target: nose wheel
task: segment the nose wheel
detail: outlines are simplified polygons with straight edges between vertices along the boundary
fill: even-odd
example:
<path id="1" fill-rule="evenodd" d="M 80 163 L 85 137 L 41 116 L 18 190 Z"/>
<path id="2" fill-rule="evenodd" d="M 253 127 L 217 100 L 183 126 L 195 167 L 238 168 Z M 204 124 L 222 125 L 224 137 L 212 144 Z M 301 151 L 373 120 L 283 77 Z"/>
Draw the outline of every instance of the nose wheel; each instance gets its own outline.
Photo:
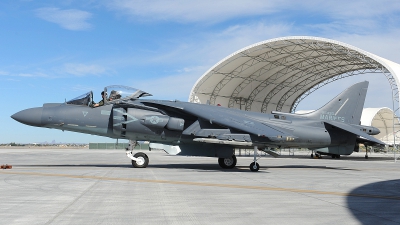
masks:
<path id="1" fill-rule="evenodd" d="M 258 147 L 256 146 L 254 146 L 254 157 L 253 161 L 250 165 L 250 167 L 249 165 L 251 171 L 253 172 L 257 172 L 258 171 L 260 167 L 258 163 L 257 163 Z"/>
<path id="2" fill-rule="evenodd" d="M 133 140 L 130 140 L 128 148 L 126 148 L 126 156 L 131 159 L 132 165 L 135 168 L 145 168 L 148 166 L 149 162 L 149 158 L 145 153 L 141 152 L 139 152 L 133 155 L 133 150 L 134 148 L 137 144 L 137 142 Z"/>
<path id="3" fill-rule="evenodd" d="M 147 167 L 149 163 L 149 159 L 147 155 L 145 153 L 141 152 L 137 153 L 132 157 L 136 158 L 136 160 L 132 160 L 132 166 L 135 168 L 145 168 Z"/>

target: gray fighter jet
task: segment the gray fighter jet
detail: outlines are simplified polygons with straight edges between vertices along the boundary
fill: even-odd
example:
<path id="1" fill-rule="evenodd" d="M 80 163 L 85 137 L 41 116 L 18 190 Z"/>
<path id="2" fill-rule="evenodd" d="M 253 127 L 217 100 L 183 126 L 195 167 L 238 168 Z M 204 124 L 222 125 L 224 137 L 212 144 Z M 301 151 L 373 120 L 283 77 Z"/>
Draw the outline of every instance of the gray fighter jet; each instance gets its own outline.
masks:
<path id="1" fill-rule="evenodd" d="M 314 151 L 317 157 L 323 154 L 338 158 L 342 155 L 350 155 L 353 151 L 357 151 L 360 143 L 367 145 L 384 145 L 384 143 L 370 135 L 378 134 L 379 130 L 374 127 L 359 125 L 368 86 L 369 82 L 365 81 L 354 85 L 344 91 L 320 109 L 307 114 L 293 114 L 274 111 L 270 114 L 259 113 L 217 106 L 176 101 L 154 100 L 149 100 L 142 98 L 151 95 L 143 91 L 123 86 L 109 86 L 104 89 L 105 93 L 109 92 L 110 96 L 105 97 L 103 106 L 93 107 L 93 93 L 90 92 L 64 103 L 48 103 L 40 107 L 23 110 L 11 116 L 15 120 L 28 125 L 83 133 L 133 141 L 148 141 L 162 145 L 165 151 L 179 155 L 217 157 L 219 164 L 222 168 L 231 168 L 235 167 L 237 160 L 234 154 L 234 148 L 247 148 L 254 149 L 254 160 L 250 165 L 251 171 L 259 171 L 259 165 L 257 161 L 258 149 L 275 156 L 279 155 L 273 149 L 286 148 L 308 148 Z M 148 156 L 141 152 L 133 155 L 131 147 L 126 152 L 134 167 L 146 167 L 149 162 Z"/>

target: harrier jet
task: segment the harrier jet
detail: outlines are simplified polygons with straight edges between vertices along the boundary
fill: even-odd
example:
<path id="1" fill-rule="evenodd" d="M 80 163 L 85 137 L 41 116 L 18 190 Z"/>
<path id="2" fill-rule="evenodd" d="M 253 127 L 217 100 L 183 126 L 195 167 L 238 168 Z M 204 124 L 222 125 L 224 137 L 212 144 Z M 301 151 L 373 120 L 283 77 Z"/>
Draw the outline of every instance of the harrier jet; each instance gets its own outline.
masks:
<path id="1" fill-rule="evenodd" d="M 273 149 L 286 148 L 307 148 L 313 150 L 318 157 L 322 154 L 338 158 L 342 155 L 350 155 L 353 151 L 357 151 L 360 143 L 367 145 L 384 145 L 384 143 L 369 135 L 379 134 L 379 130 L 374 127 L 359 125 L 368 86 L 368 82 L 364 81 L 351 86 L 318 110 L 307 114 L 293 114 L 273 111 L 269 114 L 246 111 L 218 106 L 177 101 L 155 100 L 149 100 L 143 97 L 152 95 L 143 91 L 124 86 L 109 86 L 104 89 L 104 96 L 103 105 L 93 104 L 93 93 L 90 92 L 64 103 L 46 103 L 41 107 L 26 109 L 12 115 L 13 119 L 28 125 L 76 132 L 102 136 L 118 139 L 126 139 L 132 141 L 148 141 L 159 144 L 166 152 L 178 155 L 217 157 L 219 165 L 223 168 L 231 168 L 235 167 L 237 160 L 234 154 L 234 148 L 247 148 L 254 149 L 254 160 L 250 165 L 250 171 L 259 171 L 259 165 L 257 161 L 258 149 L 275 156 L 278 154 Z M 141 152 L 133 155 L 132 148 L 128 148 L 126 154 L 132 161 L 133 167 L 146 167 L 149 162 L 148 156 Z"/>

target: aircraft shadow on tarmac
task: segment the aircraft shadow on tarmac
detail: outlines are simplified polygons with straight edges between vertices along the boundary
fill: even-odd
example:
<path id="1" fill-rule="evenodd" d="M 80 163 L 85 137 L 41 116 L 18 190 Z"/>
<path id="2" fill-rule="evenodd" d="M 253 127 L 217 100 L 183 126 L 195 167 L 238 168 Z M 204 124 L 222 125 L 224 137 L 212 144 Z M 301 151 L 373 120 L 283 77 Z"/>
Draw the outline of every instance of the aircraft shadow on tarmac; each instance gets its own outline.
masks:
<path id="1" fill-rule="evenodd" d="M 147 167 L 151 168 L 172 169 L 186 169 L 190 170 L 209 171 L 232 172 L 251 172 L 248 166 L 237 166 L 231 169 L 226 169 L 222 168 L 217 164 L 152 164 Z M 259 168 L 261 169 L 257 172 L 268 172 L 264 170 L 266 169 L 264 168 Z"/>
<path id="2" fill-rule="evenodd" d="M 22 167 L 50 167 L 48 168 L 55 167 L 53 168 L 60 167 L 74 167 L 78 168 L 83 167 L 90 167 L 109 168 L 113 168 L 111 167 L 118 168 L 132 168 L 132 166 L 128 164 L 51 164 L 53 165 L 45 164 L 39 164 L 35 165 L 15 165 L 15 167 L 21 166 Z"/>
<path id="3" fill-rule="evenodd" d="M 391 180 L 372 183 L 355 188 L 347 195 L 347 204 L 349 209 L 356 218 L 363 224 L 400 224 L 400 179 L 395 180 Z"/>
<path id="4" fill-rule="evenodd" d="M 393 159 L 393 155 L 391 154 L 384 155 L 379 153 L 375 153 L 371 154 L 369 152 L 369 158 L 365 159 L 364 155 L 359 155 L 355 156 L 351 155 L 350 156 L 342 155 L 341 158 L 337 159 L 333 159 L 331 156 L 323 155 L 321 159 L 313 158 L 311 158 L 309 154 L 307 155 L 283 155 L 279 156 L 279 158 L 292 159 L 300 159 L 319 160 L 329 160 L 348 161 L 366 161 L 364 162 L 373 161 L 392 161 Z M 249 156 L 238 156 L 241 157 L 251 157 Z M 272 158 L 268 156 L 267 156 L 265 157 Z"/>
<path id="5" fill-rule="evenodd" d="M 236 166 L 235 168 L 231 169 L 224 169 L 215 164 L 153 164 L 148 166 L 148 167 L 155 168 L 176 169 L 188 169 L 207 170 L 211 170 L 229 172 L 250 172 L 255 173 L 251 171 L 250 171 L 248 166 Z M 285 165 L 283 166 L 261 166 L 259 171 L 257 172 L 267 172 L 269 168 L 270 169 L 282 168 L 283 169 L 287 168 L 288 169 L 321 169 L 342 170 L 355 170 L 353 169 L 338 167 L 317 166 L 295 165 Z"/>
<path id="6" fill-rule="evenodd" d="M 175 169 L 186 169 L 195 170 L 212 171 L 235 172 L 253 172 L 249 170 L 249 166 L 237 166 L 231 169 L 225 169 L 221 168 L 218 164 L 151 164 L 147 167 L 150 168 Z M 114 167 L 115 168 L 128 168 L 141 170 L 146 168 L 132 168 L 132 166 L 128 164 L 54 164 L 50 165 L 40 164 L 35 165 L 18 165 L 25 167 L 73 167 L 77 168 L 82 167 L 89 167 L 110 168 Z M 313 169 L 342 170 L 346 170 L 359 171 L 356 169 L 354 169 L 339 167 L 317 166 L 299 165 L 285 165 L 281 166 L 262 166 L 258 172 L 268 172 L 268 169 Z"/>
<path id="7" fill-rule="evenodd" d="M 133 168 L 132 165 L 126 164 L 57 164 L 48 165 L 42 164 L 36 165 L 17 165 L 15 166 L 28 167 L 34 167 L 41 168 L 39 167 L 60 168 L 64 167 L 73 168 L 95 167 L 104 168 L 125 168 L 137 170 L 145 170 L 148 168 L 177 169 L 203 170 L 206 171 L 213 171 L 236 172 L 251 172 L 248 167 L 242 166 L 244 167 L 236 167 L 232 169 L 225 169 L 221 168 L 218 164 L 151 164 L 146 168 Z M 259 173 L 260 172 L 267 172 L 260 169 Z M 264 170 L 267 168 L 263 168 Z"/>

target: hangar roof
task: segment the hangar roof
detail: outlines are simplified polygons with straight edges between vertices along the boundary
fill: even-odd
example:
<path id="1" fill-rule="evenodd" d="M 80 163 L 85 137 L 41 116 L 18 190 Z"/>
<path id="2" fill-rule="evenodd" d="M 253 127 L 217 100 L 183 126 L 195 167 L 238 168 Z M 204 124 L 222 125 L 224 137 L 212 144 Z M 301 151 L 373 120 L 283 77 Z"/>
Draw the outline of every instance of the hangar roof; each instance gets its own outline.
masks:
<path id="1" fill-rule="evenodd" d="M 266 113 L 273 111 L 294 112 L 300 101 L 317 89 L 333 81 L 350 76 L 367 73 L 383 73 L 388 80 L 398 100 L 398 90 L 400 74 L 400 65 L 388 60 L 347 44 L 333 40 L 323 38 L 302 36 L 293 36 L 273 39 L 257 43 L 244 48 L 228 56 L 216 64 L 200 77 L 192 88 L 189 98 L 190 102 L 216 105 L 219 104 L 226 107 Z"/>

